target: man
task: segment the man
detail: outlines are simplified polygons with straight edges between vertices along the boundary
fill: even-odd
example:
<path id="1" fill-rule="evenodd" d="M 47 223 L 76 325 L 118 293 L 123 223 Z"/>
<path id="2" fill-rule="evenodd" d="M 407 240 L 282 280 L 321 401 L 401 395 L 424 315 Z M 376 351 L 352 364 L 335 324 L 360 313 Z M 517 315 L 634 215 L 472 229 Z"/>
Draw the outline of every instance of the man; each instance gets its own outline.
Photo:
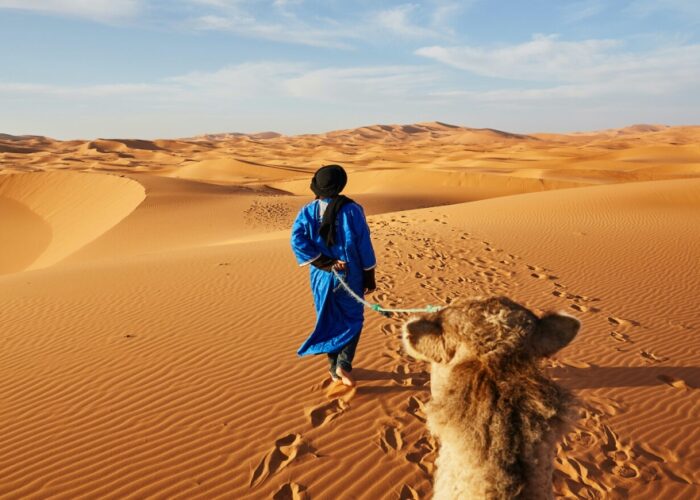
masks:
<path id="1" fill-rule="evenodd" d="M 362 206 L 341 194 L 347 182 L 347 174 L 340 165 L 326 165 L 315 173 L 310 186 L 316 198 L 300 210 L 292 227 L 291 244 L 299 266 L 311 264 L 310 279 L 317 317 L 315 328 L 297 352 L 300 356 L 326 353 L 329 361 L 329 369 L 332 379 L 352 387 L 355 382 L 352 376 L 352 364 L 362 328 L 364 316 L 363 306 L 341 287 L 332 270 L 337 271 L 355 293 L 361 296 L 376 290 L 375 273 L 376 260 Z"/>

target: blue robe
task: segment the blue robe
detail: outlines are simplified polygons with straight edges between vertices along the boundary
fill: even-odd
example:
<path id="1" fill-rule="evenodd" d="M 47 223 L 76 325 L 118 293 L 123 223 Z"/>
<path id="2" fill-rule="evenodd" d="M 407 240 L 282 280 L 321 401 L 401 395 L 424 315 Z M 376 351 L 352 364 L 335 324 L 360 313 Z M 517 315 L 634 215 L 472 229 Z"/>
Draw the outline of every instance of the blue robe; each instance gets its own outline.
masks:
<path id="1" fill-rule="evenodd" d="M 329 248 L 319 234 L 322 217 L 321 203 L 318 199 L 302 207 L 292 227 L 291 243 L 297 262 L 301 266 L 307 265 L 322 254 L 347 263 L 347 269 L 344 274 L 347 283 L 358 295 L 363 296 L 363 271 L 374 268 L 376 264 L 375 254 L 371 243 L 369 230 L 362 207 L 353 202 L 342 205 L 335 222 L 335 243 Z M 340 285 L 333 273 L 310 266 L 311 285 L 317 317 L 315 328 L 296 353 L 301 356 L 313 354 L 330 353 L 338 351 L 361 332 L 364 318 L 363 305 L 354 300 Z"/>

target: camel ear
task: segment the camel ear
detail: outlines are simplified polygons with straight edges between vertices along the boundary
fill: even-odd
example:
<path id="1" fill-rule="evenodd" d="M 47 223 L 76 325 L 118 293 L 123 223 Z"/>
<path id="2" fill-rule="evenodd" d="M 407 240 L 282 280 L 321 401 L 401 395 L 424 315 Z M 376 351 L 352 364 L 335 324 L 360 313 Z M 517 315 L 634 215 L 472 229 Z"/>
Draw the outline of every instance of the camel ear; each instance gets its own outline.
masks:
<path id="1" fill-rule="evenodd" d="M 403 341 L 406 352 L 414 358 L 425 361 L 441 363 L 446 363 L 452 358 L 453 354 L 446 349 L 444 339 L 442 327 L 439 323 L 427 317 L 410 320 L 404 324 Z"/>
<path id="2" fill-rule="evenodd" d="M 578 319 L 563 313 L 548 313 L 538 321 L 538 325 L 531 340 L 533 349 L 536 356 L 547 357 L 552 355 L 566 346 L 574 339 L 581 325 Z"/>

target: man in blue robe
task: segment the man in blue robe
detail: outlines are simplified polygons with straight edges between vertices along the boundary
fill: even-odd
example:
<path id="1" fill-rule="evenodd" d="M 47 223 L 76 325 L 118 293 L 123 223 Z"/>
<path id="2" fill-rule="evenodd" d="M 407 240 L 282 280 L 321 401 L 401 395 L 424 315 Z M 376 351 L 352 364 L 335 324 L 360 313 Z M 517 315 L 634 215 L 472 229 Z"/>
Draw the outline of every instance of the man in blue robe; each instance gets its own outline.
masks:
<path id="1" fill-rule="evenodd" d="M 314 330 L 298 350 L 300 356 L 326 353 L 329 360 L 329 370 L 332 378 L 350 386 L 355 385 L 351 373 L 353 359 L 362 328 L 364 316 L 363 305 L 355 300 L 341 285 L 331 270 L 336 270 L 354 292 L 361 296 L 376 290 L 375 275 L 376 261 L 368 227 L 362 207 L 345 196 L 340 194 L 347 182 L 347 174 L 340 165 L 328 165 L 318 169 L 311 182 L 311 188 L 317 199 L 301 208 L 292 227 L 291 245 L 299 266 L 311 265 L 310 277 L 317 318 Z"/>

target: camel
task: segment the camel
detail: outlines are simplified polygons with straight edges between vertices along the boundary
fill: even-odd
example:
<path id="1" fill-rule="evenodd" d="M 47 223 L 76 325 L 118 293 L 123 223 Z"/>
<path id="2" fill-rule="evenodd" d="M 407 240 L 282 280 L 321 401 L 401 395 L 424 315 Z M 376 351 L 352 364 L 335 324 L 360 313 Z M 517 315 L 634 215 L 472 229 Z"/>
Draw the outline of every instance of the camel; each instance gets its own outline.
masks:
<path id="1" fill-rule="evenodd" d="M 431 400 L 426 407 L 428 429 L 439 443 L 434 482 L 434 498 L 438 500 L 467 499 L 553 499 L 552 475 L 555 446 L 567 428 L 573 400 L 571 394 L 548 378 L 541 369 L 541 361 L 569 344 L 580 329 L 579 320 L 564 313 L 546 313 L 539 319 L 533 312 L 505 297 L 477 298 L 433 313 L 409 319 L 403 326 L 403 341 L 407 355 L 431 363 Z"/>

